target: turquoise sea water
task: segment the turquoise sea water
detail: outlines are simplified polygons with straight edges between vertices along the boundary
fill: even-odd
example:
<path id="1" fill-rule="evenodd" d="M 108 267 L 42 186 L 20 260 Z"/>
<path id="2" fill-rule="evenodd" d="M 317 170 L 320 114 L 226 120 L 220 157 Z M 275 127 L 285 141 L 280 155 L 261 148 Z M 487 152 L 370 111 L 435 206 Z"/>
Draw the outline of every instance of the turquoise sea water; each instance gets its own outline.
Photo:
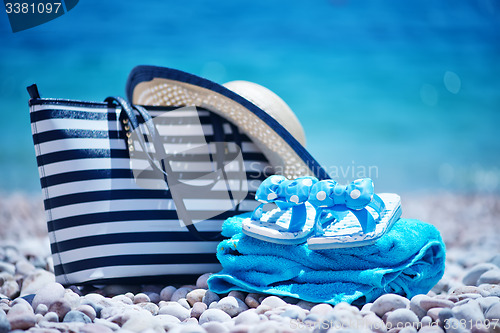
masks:
<path id="1" fill-rule="evenodd" d="M 43 97 L 102 100 L 109 95 L 123 95 L 128 72 L 136 65 L 145 64 L 174 67 L 220 82 L 241 79 L 257 82 L 278 93 L 293 109 L 304 126 L 310 151 L 337 179 L 346 180 L 366 175 L 374 178 L 377 191 L 404 192 L 447 190 L 479 192 L 500 192 L 500 142 L 498 131 L 500 124 L 500 4 L 493 0 L 469 0 L 441 1 L 419 0 L 375 2 L 367 0 L 303 1 L 162 1 L 108 1 L 84 0 L 62 17 L 34 29 L 12 34 L 5 12 L 0 13 L 0 103 L 2 119 L 0 123 L 0 191 L 40 191 L 30 130 L 26 86 L 36 81 Z"/>

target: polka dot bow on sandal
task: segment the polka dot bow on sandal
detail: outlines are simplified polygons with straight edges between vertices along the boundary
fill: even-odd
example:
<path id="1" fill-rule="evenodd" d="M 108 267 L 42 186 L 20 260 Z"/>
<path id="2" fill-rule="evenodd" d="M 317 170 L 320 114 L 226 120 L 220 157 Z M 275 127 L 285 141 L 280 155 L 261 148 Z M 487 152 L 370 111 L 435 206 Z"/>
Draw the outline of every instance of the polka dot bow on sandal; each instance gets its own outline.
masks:
<path id="1" fill-rule="evenodd" d="M 282 176 L 275 175 L 266 179 L 261 185 L 256 194 L 256 199 L 262 203 L 256 208 L 250 217 L 243 221 L 242 230 L 246 235 L 266 241 L 281 244 L 300 244 L 307 241 L 309 248 L 314 250 L 334 248 L 363 246 L 373 243 L 385 234 L 401 215 L 400 197 L 395 194 L 375 194 L 372 180 L 368 178 L 359 179 L 348 185 L 341 185 L 332 180 L 319 181 L 313 177 L 301 177 L 294 180 L 289 180 Z M 264 211 L 265 204 L 274 203 L 277 207 L 268 211 Z"/>

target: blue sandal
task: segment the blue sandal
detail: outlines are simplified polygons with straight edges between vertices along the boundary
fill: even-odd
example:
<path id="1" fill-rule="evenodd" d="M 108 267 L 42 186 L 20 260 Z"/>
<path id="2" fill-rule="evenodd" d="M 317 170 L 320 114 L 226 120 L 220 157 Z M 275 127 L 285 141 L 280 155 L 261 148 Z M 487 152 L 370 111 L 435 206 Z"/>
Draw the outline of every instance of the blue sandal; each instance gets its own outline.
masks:
<path id="1" fill-rule="evenodd" d="M 246 235 L 269 242 L 281 244 L 297 244 L 304 243 L 313 232 L 316 218 L 316 210 L 311 203 L 307 202 L 311 188 L 319 181 L 314 177 L 301 177 L 294 180 L 289 180 L 282 176 L 275 175 L 269 177 L 263 181 L 256 193 L 256 199 L 262 203 L 253 212 L 250 218 L 243 219 L 242 230 Z M 264 212 L 264 206 L 269 203 L 275 203 L 277 208 Z"/>
<path id="2" fill-rule="evenodd" d="M 400 197 L 396 194 L 375 194 L 372 180 L 367 178 L 357 180 L 346 186 L 331 180 L 326 180 L 318 182 L 313 186 L 310 192 L 309 201 L 317 210 L 314 229 L 314 235 L 307 240 L 309 248 L 313 250 L 365 246 L 375 242 L 386 233 L 401 216 L 401 205 Z M 322 210 L 325 210 L 334 215 L 335 220 L 324 228 Z"/>
<path id="3" fill-rule="evenodd" d="M 275 175 L 266 179 L 257 190 L 256 199 L 262 203 L 255 209 L 250 217 L 243 220 L 242 225 L 242 230 L 246 235 L 269 242 L 289 245 L 307 242 L 310 249 L 314 250 L 349 247 L 365 246 L 373 243 L 383 236 L 401 216 L 401 210 L 400 197 L 395 194 L 375 194 L 372 180 L 368 178 L 359 179 L 346 186 L 331 180 L 320 181 L 313 177 L 301 177 L 294 180 L 288 180 L 282 176 Z M 264 204 L 275 203 L 277 208 L 264 212 Z"/>

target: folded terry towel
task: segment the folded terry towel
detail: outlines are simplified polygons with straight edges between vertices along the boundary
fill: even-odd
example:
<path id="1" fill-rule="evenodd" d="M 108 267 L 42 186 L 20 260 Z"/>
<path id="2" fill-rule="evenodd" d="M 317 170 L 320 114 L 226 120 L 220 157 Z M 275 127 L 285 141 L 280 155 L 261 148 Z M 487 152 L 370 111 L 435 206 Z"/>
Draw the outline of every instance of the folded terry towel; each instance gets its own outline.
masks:
<path id="1" fill-rule="evenodd" d="M 298 245 L 283 245 L 266 242 L 244 235 L 241 231 L 242 219 L 249 216 L 247 213 L 227 219 L 223 226 L 223 235 L 231 238 L 220 242 L 217 251 L 217 256 L 223 267 L 221 272 L 211 275 L 208 281 L 209 289 L 217 293 L 224 293 L 234 290 L 271 294 L 281 296 L 289 296 L 312 302 L 323 302 L 333 304 L 346 302 L 358 305 L 373 301 L 381 295 L 387 293 L 396 293 L 410 298 L 416 294 L 427 293 L 443 276 L 445 265 L 445 246 L 438 231 L 434 226 L 417 220 L 401 219 L 395 223 L 390 231 L 374 244 L 362 247 L 321 250 L 309 250 L 306 243 Z"/>

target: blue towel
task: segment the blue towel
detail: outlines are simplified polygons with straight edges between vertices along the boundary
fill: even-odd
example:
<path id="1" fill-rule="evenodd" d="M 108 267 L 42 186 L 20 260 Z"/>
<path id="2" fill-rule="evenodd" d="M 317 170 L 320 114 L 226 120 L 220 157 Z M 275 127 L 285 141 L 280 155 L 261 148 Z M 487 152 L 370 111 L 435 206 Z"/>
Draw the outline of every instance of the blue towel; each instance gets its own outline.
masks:
<path id="1" fill-rule="evenodd" d="M 223 267 L 221 272 L 211 275 L 208 281 L 209 288 L 214 292 L 221 293 L 237 290 L 293 297 L 308 301 L 334 304 L 346 302 L 358 305 L 373 301 L 381 295 L 387 293 L 396 293 L 410 298 L 417 294 L 426 293 L 442 278 L 445 266 L 445 246 L 438 231 L 434 226 L 417 220 L 401 219 L 394 224 L 390 231 L 374 244 L 362 247 L 321 250 L 309 250 L 306 243 L 299 245 L 283 245 L 266 242 L 244 235 L 241 231 L 242 219 L 250 215 L 243 214 L 227 219 L 223 224 L 223 235 L 231 238 L 220 242 L 217 251 L 217 256 Z"/>

